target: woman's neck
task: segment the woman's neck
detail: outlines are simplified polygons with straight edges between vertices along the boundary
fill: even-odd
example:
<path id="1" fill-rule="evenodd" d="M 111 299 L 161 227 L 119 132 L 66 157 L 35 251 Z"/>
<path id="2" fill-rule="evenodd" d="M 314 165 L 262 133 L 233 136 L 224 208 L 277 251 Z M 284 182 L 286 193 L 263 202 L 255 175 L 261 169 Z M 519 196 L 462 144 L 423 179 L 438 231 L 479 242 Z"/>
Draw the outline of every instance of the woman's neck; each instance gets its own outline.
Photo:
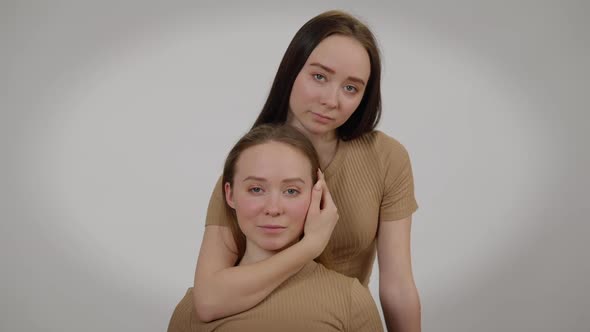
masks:
<path id="1" fill-rule="evenodd" d="M 325 170 L 326 168 L 331 162 L 334 158 L 336 154 L 338 146 L 338 139 L 335 135 L 331 140 L 320 139 L 314 140 L 310 137 L 308 137 L 314 146 L 319 158 L 321 169 Z"/>
<path id="2" fill-rule="evenodd" d="M 338 146 L 339 139 L 336 130 L 320 134 L 312 133 L 305 129 L 305 128 L 301 123 L 297 121 L 289 114 L 287 121 L 290 125 L 295 127 L 301 132 L 310 140 L 314 147 L 318 155 L 320 163 L 321 169 L 324 170 L 331 162 L 335 156 Z"/>
<path id="3" fill-rule="evenodd" d="M 274 255 L 275 252 L 264 250 L 258 247 L 247 244 L 247 246 L 244 255 L 240 261 L 239 265 L 244 265 L 253 264 L 266 259 Z"/>
<path id="4" fill-rule="evenodd" d="M 253 264 L 262 261 L 271 257 L 281 251 L 285 249 L 298 242 L 299 239 L 295 240 L 294 242 L 278 250 L 267 250 L 260 247 L 255 243 L 247 239 L 246 242 L 246 249 L 244 255 L 240 261 L 239 265 L 244 265 Z"/>

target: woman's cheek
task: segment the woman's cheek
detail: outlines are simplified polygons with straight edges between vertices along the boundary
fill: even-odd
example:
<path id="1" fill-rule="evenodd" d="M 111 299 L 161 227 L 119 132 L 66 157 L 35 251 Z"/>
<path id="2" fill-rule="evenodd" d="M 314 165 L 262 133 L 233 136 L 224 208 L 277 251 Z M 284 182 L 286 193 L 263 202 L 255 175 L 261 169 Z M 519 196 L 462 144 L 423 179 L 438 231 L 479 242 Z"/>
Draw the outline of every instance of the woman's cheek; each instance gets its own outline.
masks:
<path id="1" fill-rule="evenodd" d="M 247 218 L 251 218 L 256 216 L 260 214 L 264 206 L 264 203 L 262 197 L 252 197 L 244 196 L 239 199 L 237 206 L 237 211 L 236 211 L 238 215 Z"/>
<path id="2" fill-rule="evenodd" d="M 341 106 L 342 113 L 344 116 L 342 119 L 342 124 L 345 123 L 356 110 L 360 104 L 360 103 L 362 99 L 358 98 L 351 98 L 343 103 L 342 108 Z"/>
<path id="3" fill-rule="evenodd" d="M 299 199 L 295 201 L 292 207 L 294 219 L 299 223 L 303 224 L 304 221 L 308 211 L 310 202 L 310 198 L 306 196 L 306 198 Z"/>

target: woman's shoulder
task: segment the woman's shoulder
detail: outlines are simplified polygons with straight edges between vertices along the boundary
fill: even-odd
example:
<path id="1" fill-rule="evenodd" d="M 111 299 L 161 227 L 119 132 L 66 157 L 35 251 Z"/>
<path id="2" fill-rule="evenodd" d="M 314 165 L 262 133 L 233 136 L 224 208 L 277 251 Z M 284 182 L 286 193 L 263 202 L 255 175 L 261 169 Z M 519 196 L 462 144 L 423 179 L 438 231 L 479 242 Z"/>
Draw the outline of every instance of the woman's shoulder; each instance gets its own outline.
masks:
<path id="1" fill-rule="evenodd" d="M 392 154 L 395 156 L 403 156 L 407 155 L 407 151 L 404 145 L 399 140 L 379 130 L 373 130 L 353 140 L 354 144 L 353 145 L 360 149 L 368 149 L 373 151 L 380 156 L 389 156 Z"/>
<path id="2" fill-rule="evenodd" d="M 327 290 L 331 289 L 336 290 L 343 296 L 346 301 L 355 300 L 363 294 L 369 297 L 371 296 L 367 287 L 363 286 L 357 278 L 351 277 L 327 268 L 321 264 L 318 264 L 316 271 L 322 280 L 325 284 L 322 288 Z"/>
<path id="3" fill-rule="evenodd" d="M 318 263 L 314 272 L 315 276 L 323 281 L 328 285 L 337 289 L 341 289 L 344 287 L 353 287 L 353 284 L 356 279 L 330 269 L 319 263 Z"/>

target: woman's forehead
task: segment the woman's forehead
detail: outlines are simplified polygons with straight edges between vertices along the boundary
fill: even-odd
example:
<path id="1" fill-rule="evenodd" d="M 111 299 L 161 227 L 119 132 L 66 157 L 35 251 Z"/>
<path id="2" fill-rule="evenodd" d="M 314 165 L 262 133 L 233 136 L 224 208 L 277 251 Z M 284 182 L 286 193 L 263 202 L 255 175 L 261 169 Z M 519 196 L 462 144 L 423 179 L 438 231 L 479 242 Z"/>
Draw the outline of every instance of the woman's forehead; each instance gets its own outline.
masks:
<path id="1" fill-rule="evenodd" d="M 249 148 L 243 151 L 237 161 L 236 166 L 236 172 L 235 176 L 241 178 L 252 177 L 280 179 L 299 178 L 311 178 L 311 163 L 305 154 L 296 148 L 284 143 L 274 142 L 269 142 L 257 145 Z"/>
<path id="2" fill-rule="evenodd" d="M 367 82 L 370 75 L 370 60 L 368 52 L 360 42 L 352 37 L 340 35 L 332 35 L 321 41 L 312 52 L 306 61 L 306 65 L 318 64 L 326 67 L 332 70 L 338 74 L 349 76 L 357 77 Z"/>

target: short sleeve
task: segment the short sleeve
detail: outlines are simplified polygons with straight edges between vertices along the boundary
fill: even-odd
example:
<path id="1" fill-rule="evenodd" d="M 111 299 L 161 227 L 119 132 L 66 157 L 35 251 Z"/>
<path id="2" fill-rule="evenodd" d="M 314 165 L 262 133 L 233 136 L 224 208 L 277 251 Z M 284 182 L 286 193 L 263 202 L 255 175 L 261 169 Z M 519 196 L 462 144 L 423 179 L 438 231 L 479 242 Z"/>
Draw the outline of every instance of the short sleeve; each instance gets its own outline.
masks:
<path id="1" fill-rule="evenodd" d="M 351 287 L 350 312 L 348 319 L 349 324 L 347 330 L 351 332 L 355 331 L 366 331 L 368 332 L 383 331 L 383 325 L 375 302 L 369 290 L 360 284 L 360 282 L 355 278 Z"/>
<path id="2" fill-rule="evenodd" d="M 192 298 L 192 288 L 189 288 L 185 295 L 177 305 L 171 317 L 168 327 L 167 332 L 178 332 L 191 331 L 191 326 L 194 323 L 196 316 Z"/>
<path id="3" fill-rule="evenodd" d="M 380 221 L 390 221 L 402 219 L 409 216 L 416 211 L 418 207 L 414 193 L 414 184 L 412 168 L 408 152 L 403 145 L 394 139 L 382 133 L 377 148 L 380 158 L 382 174 L 384 179 L 383 195 L 380 210 Z"/>
<path id="4" fill-rule="evenodd" d="M 206 226 L 210 225 L 229 226 L 234 222 L 235 222 L 235 218 L 230 209 L 227 205 L 225 201 L 225 197 L 224 193 L 222 189 L 222 177 L 220 177 L 216 183 L 213 191 L 211 195 L 208 207 L 206 221 Z"/>

